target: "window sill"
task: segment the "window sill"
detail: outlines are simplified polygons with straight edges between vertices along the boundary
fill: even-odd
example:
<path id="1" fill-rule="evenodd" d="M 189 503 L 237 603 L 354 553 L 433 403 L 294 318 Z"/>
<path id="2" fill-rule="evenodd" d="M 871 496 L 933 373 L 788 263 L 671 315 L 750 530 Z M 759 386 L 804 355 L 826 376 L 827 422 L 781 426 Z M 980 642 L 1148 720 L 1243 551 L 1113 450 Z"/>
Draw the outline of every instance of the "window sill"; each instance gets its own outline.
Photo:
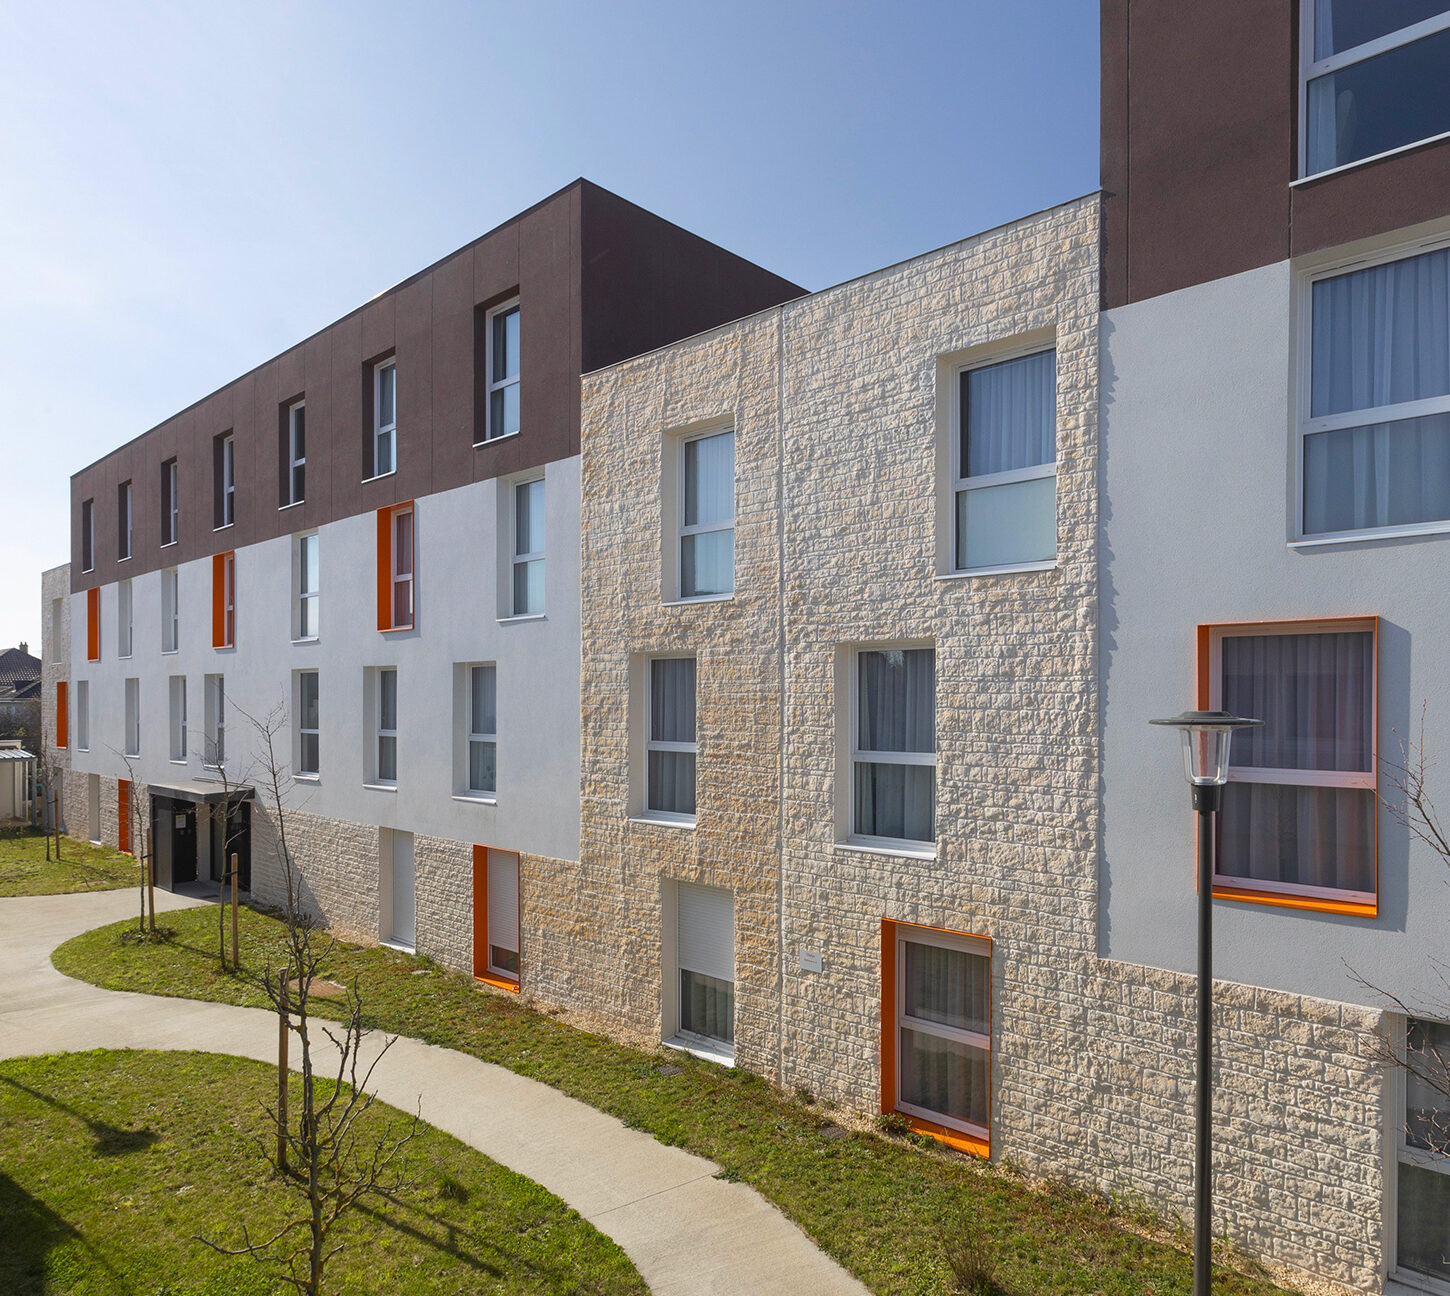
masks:
<path id="1" fill-rule="evenodd" d="M 164 647 L 161 651 L 161 656 L 170 656 L 179 655 L 179 648 L 164 649 Z"/>
<path id="2" fill-rule="evenodd" d="M 290 642 L 295 646 L 317 644 L 320 640 L 320 636 L 307 636 L 309 637 L 293 638 Z"/>
<path id="3" fill-rule="evenodd" d="M 278 506 L 278 511 L 286 511 L 300 506 L 306 502 L 305 498 L 296 500 Z"/>
<path id="4" fill-rule="evenodd" d="M 938 856 L 935 846 L 909 842 L 889 843 L 882 841 L 870 840 L 847 839 L 834 843 L 833 849 L 837 851 L 926 860 L 933 860 Z"/>
<path id="5" fill-rule="evenodd" d="M 474 979 L 479 982 L 490 986 L 494 988 L 516 994 L 520 993 L 520 983 L 516 980 L 512 980 L 490 973 L 484 974 L 474 974 Z"/>
<path id="6" fill-rule="evenodd" d="M 1378 541 L 1389 541 L 1450 533 L 1450 520 L 1413 526 L 1369 529 L 1359 531 L 1335 533 L 1331 535 L 1309 537 L 1288 541 L 1288 549 L 1302 549 L 1350 545 Z"/>
<path id="7" fill-rule="evenodd" d="M 1049 571 L 1057 569 L 1058 563 L 1055 558 L 1050 560 L 972 568 L 936 573 L 936 580 L 953 580 L 989 576 Z"/>
<path id="8" fill-rule="evenodd" d="M 683 597 L 672 600 L 666 600 L 661 604 L 665 607 L 675 607 L 733 601 L 734 595 L 734 590 L 729 593 Z"/>
<path id="9" fill-rule="evenodd" d="M 407 632 L 412 632 L 416 627 L 414 622 L 409 624 L 384 627 L 379 627 L 379 633 L 387 634 Z"/>
<path id="10" fill-rule="evenodd" d="M 487 437 L 480 441 L 476 441 L 472 443 L 474 449 L 481 449 L 498 443 L 503 442 L 519 437 L 522 430 L 503 434 L 495 437 Z"/>
<path id="11" fill-rule="evenodd" d="M 379 944 L 387 948 L 410 955 L 416 955 L 416 945 L 407 945 L 387 939 L 380 939 Z"/>
<path id="12" fill-rule="evenodd" d="M 131 554 L 127 554 L 118 557 L 116 561 L 118 564 L 131 561 L 132 556 Z"/>
<path id="13" fill-rule="evenodd" d="M 378 474 L 362 479 L 361 484 L 367 484 L 385 479 L 396 475 L 397 469 L 395 468 L 387 472 Z"/>
<path id="14" fill-rule="evenodd" d="M 453 794 L 451 799 L 456 802 L 478 805 L 494 806 L 498 805 L 496 794 L 490 795 L 482 793 L 476 794 Z"/>
<path id="15" fill-rule="evenodd" d="M 717 1044 L 701 1039 L 695 1039 L 682 1036 L 676 1036 L 662 1041 L 664 1047 L 684 1052 L 699 1059 L 732 1068 L 736 1065 L 733 1048 L 722 1043 Z"/>
<path id="16" fill-rule="evenodd" d="M 182 767 L 186 767 L 189 763 L 186 759 L 170 758 L 169 759 L 168 763 L 174 766 Z"/>
<path id="17" fill-rule="evenodd" d="M 398 785 L 395 783 L 366 782 L 362 785 L 365 789 L 395 794 L 398 790 Z"/>
<path id="18" fill-rule="evenodd" d="M 159 547 L 163 549 L 173 547 L 179 543 L 176 539 L 163 542 Z"/>
<path id="19" fill-rule="evenodd" d="M 1373 155 L 1305 176 L 1290 182 L 1291 189 L 1307 185 L 1392 157 L 1420 148 L 1450 139 L 1450 131 L 1414 141 Z"/>
<path id="20" fill-rule="evenodd" d="M 213 532 L 214 534 L 234 528 L 235 523 L 227 523 L 213 528 Z"/>
<path id="21" fill-rule="evenodd" d="M 548 619 L 546 613 L 529 613 L 497 618 L 497 623 L 501 625 L 544 621 Z"/>
<path id="22" fill-rule="evenodd" d="M 1376 918 L 1378 914 L 1377 900 L 1358 901 L 1256 890 L 1249 888 L 1225 887 L 1215 881 L 1212 894 L 1214 900 L 1224 900 L 1356 917 Z"/>
<path id="23" fill-rule="evenodd" d="M 930 1136 L 939 1142 L 958 1151 L 985 1158 L 990 1157 L 990 1147 L 988 1138 L 972 1135 L 902 1111 L 906 1117 L 913 1131 Z"/>
<path id="24" fill-rule="evenodd" d="M 313 772 L 302 772 L 293 774 L 293 781 L 314 784 L 320 784 L 320 774 Z"/>
<path id="25" fill-rule="evenodd" d="M 688 830 L 694 830 L 696 826 L 696 818 L 692 816 L 672 816 L 661 813 L 647 813 L 628 817 L 626 823 L 637 824 Z"/>

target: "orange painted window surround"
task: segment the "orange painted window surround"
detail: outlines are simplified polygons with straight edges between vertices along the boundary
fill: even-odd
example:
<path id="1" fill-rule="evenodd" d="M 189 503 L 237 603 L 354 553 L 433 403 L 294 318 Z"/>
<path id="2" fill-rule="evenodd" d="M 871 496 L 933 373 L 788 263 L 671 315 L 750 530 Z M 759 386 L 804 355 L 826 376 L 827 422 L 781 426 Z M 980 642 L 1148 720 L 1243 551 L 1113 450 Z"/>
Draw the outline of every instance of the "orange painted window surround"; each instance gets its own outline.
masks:
<path id="1" fill-rule="evenodd" d="M 1304 886 L 1282 891 L 1218 876 L 1216 860 L 1213 898 L 1272 906 L 1361 917 L 1377 917 L 1378 907 L 1379 839 L 1379 808 L 1377 736 L 1378 730 L 1380 620 L 1377 616 L 1356 616 L 1303 620 L 1206 623 L 1196 627 L 1196 701 L 1200 709 L 1217 709 L 1221 702 L 1221 671 L 1219 646 L 1225 633 L 1274 635 L 1322 631 L 1369 631 L 1373 642 L 1373 699 L 1371 725 L 1371 782 L 1374 806 L 1372 827 L 1374 891 L 1368 899 L 1356 894 Z M 1238 782 L 1231 767 L 1229 782 Z M 1196 861 L 1196 836 L 1192 856 Z"/>
<path id="2" fill-rule="evenodd" d="M 55 744 L 58 749 L 65 749 L 68 745 L 68 683 L 60 680 L 56 685 L 56 699 Z"/>
<path id="3" fill-rule="evenodd" d="M 235 551 L 227 551 L 213 556 L 212 565 L 212 644 L 215 649 L 235 647 Z"/>
<path id="4" fill-rule="evenodd" d="M 376 516 L 377 538 L 376 578 L 377 598 L 377 625 L 380 632 L 413 629 L 416 624 L 416 554 L 413 500 L 378 509 Z"/>
<path id="5" fill-rule="evenodd" d="M 474 912 L 473 936 L 474 958 L 473 972 L 475 979 L 500 989 L 515 993 L 520 991 L 519 977 L 510 978 L 491 969 L 489 959 L 488 888 L 488 862 L 489 848 L 474 844 L 473 851 Z M 521 951 L 522 946 L 520 929 L 518 945 Z"/>
<path id="6" fill-rule="evenodd" d="M 880 1109 L 883 1114 L 897 1111 L 898 1065 L 898 938 L 913 931 L 941 933 L 948 936 L 980 942 L 987 947 L 989 962 L 992 943 L 989 938 L 938 928 L 883 919 L 881 926 L 882 965 Z M 978 1137 L 961 1130 L 922 1118 L 910 1113 L 903 1113 L 914 1131 L 929 1135 L 938 1141 L 957 1150 L 984 1157 L 990 1157 L 991 1101 L 990 1080 L 991 1070 L 989 1053 L 987 1137 Z M 988 999 L 988 1038 L 991 1038 L 992 1002 Z"/>
<path id="7" fill-rule="evenodd" d="M 131 824 L 130 819 L 131 797 L 131 781 L 122 779 L 118 783 L 118 849 L 123 853 L 131 854 Z"/>
<path id="8" fill-rule="evenodd" d="M 93 587 L 87 591 L 87 661 L 97 661 L 101 660 L 100 637 L 100 588 Z"/>

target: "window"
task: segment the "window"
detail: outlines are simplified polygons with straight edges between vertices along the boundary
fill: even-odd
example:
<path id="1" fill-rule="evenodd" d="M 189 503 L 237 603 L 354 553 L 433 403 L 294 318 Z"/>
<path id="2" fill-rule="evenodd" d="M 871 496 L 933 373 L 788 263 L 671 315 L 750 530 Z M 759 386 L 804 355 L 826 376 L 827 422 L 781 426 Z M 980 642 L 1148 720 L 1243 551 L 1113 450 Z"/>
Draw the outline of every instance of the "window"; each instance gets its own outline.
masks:
<path id="1" fill-rule="evenodd" d="M 229 552 L 213 555 L 212 570 L 212 642 L 214 648 L 231 648 L 235 646 L 235 597 L 236 591 L 235 552 Z"/>
<path id="2" fill-rule="evenodd" d="M 374 365 L 373 376 L 372 476 L 382 476 L 395 471 L 396 407 L 396 363 L 390 358 Z"/>
<path id="3" fill-rule="evenodd" d="M 51 610 L 51 662 L 60 664 L 68 655 L 68 646 L 65 642 L 64 623 L 64 600 L 60 598 L 52 599 Z"/>
<path id="4" fill-rule="evenodd" d="M 161 466 L 161 542 L 163 546 L 177 542 L 179 538 L 179 485 L 177 460 L 173 458 L 164 462 Z"/>
<path id="5" fill-rule="evenodd" d="M 414 514 L 412 502 L 377 510 L 377 600 L 378 630 L 383 631 L 413 628 L 415 621 L 414 582 L 415 577 Z"/>
<path id="6" fill-rule="evenodd" d="M 135 756 L 140 754 L 141 745 L 140 736 L 140 682 L 138 678 L 127 678 L 124 682 L 124 755 Z"/>
<path id="7" fill-rule="evenodd" d="M 496 746 L 497 740 L 496 666 L 490 664 L 467 667 L 468 688 L 467 787 L 469 793 L 495 795 L 497 788 Z"/>
<path id="8" fill-rule="evenodd" d="M 1206 704 L 1265 721 L 1261 727 L 1236 732 L 1231 751 L 1232 762 L 1218 828 L 1215 893 L 1280 901 L 1328 901 L 1351 912 L 1374 912 L 1376 897 L 1377 784 L 1376 780 L 1376 622 L 1372 620 L 1207 627 L 1210 694 Z"/>
<path id="9" fill-rule="evenodd" d="M 55 746 L 59 749 L 65 749 L 68 745 L 69 711 L 68 702 L 68 685 L 66 681 L 58 681 L 56 685 L 55 698 Z"/>
<path id="10" fill-rule="evenodd" d="M 955 505 L 955 566 L 957 570 L 990 570 L 1053 562 L 1056 554 L 1056 445 L 1055 352 L 1049 349 L 959 371 L 953 458 Z"/>
<path id="11" fill-rule="evenodd" d="M 120 484 L 117 491 L 118 547 L 118 562 L 131 558 L 133 529 L 132 514 L 132 482 L 129 480 Z"/>
<path id="12" fill-rule="evenodd" d="M 170 758 L 171 762 L 184 763 L 187 759 L 187 701 L 186 676 L 176 675 L 169 678 L 169 706 Z"/>
<path id="13" fill-rule="evenodd" d="M 295 639 L 318 638 L 320 626 L 320 597 L 319 536 L 316 532 L 298 536 L 296 550 L 296 584 Z"/>
<path id="14" fill-rule="evenodd" d="M 539 479 L 518 483 L 514 486 L 514 533 L 512 567 L 512 616 L 543 614 L 545 591 L 545 524 L 544 479 Z"/>
<path id="15" fill-rule="evenodd" d="M 727 891 L 681 882 L 675 884 L 676 914 L 675 951 L 677 1006 L 677 1041 L 687 1046 L 705 1044 L 704 1051 L 726 1059 L 733 1050 L 734 1028 L 734 941 L 733 896 Z M 726 1045 L 724 1051 L 712 1046 Z"/>
<path id="16" fill-rule="evenodd" d="M 214 473 L 214 529 L 222 529 L 232 526 L 235 521 L 235 449 L 234 436 L 229 432 L 214 438 L 213 447 Z"/>
<path id="17" fill-rule="evenodd" d="M 1405 1022 L 1403 1039 L 1395 1054 L 1403 1064 L 1392 1069 L 1397 1172 L 1394 1187 L 1396 1227 L 1395 1269 L 1450 1283 L 1450 1161 L 1450 1099 L 1446 1092 L 1446 1079 L 1450 1066 L 1450 1025 L 1411 1017 Z M 1437 1282 L 1431 1290 L 1445 1290 Z"/>
<path id="18" fill-rule="evenodd" d="M 684 439 L 679 448 L 680 479 L 677 487 L 679 504 L 678 598 L 683 599 L 731 594 L 734 588 L 734 513 L 735 475 L 733 431 L 715 431 Z"/>
<path id="19" fill-rule="evenodd" d="M 225 764 L 226 756 L 225 733 L 225 684 L 223 674 L 211 674 L 204 677 L 204 741 L 203 764 L 212 768 L 219 768 Z"/>
<path id="20" fill-rule="evenodd" d="M 179 595 L 178 568 L 163 569 L 161 574 L 162 596 L 162 653 L 170 653 L 178 651 L 179 643 Z"/>
<path id="21" fill-rule="evenodd" d="M 314 776 L 319 773 L 319 677 L 316 671 L 297 671 L 297 755 L 296 774 Z"/>
<path id="22" fill-rule="evenodd" d="M 855 653 L 851 724 L 851 831 L 853 838 L 870 842 L 933 842 L 935 785 L 934 650 L 930 648 L 863 649 Z"/>
<path id="23" fill-rule="evenodd" d="M 517 852 L 474 846 L 475 915 L 474 920 L 474 974 L 477 978 L 509 990 L 518 990 L 521 959 L 519 859 Z"/>
<path id="24" fill-rule="evenodd" d="M 1301 535 L 1305 538 L 1412 533 L 1450 528 L 1450 276 L 1450 247 L 1318 278 L 1310 284 L 1308 351 L 1299 429 L 1302 470 Z"/>
<path id="25" fill-rule="evenodd" d="M 1433 0 L 1302 0 L 1303 68 L 1301 109 L 1303 174 L 1310 175 L 1394 150 L 1450 131 L 1450 102 L 1440 90 L 1450 77 L 1450 3 Z"/>
<path id="26" fill-rule="evenodd" d="M 379 831 L 379 881 L 380 937 L 384 943 L 410 952 L 414 949 L 416 906 L 414 852 L 414 839 L 411 833 L 381 827 Z"/>
<path id="27" fill-rule="evenodd" d="M 101 631 L 100 598 L 100 589 L 93 587 L 86 593 L 87 619 L 87 661 L 99 661 L 101 657 L 100 637 Z"/>
<path id="28" fill-rule="evenodd" d="M 395 784 L 397 780 L 397 672 L 395 668 L 381 668 L 372 673 L 375 677 L 375 756 L 374 781 L 385 784 Z"/>
<path id="29" fill-rule="evenodd" d="M 693 823 L 696 811 L 696 660 L 692 657 L 654 658 L 648 661 L 647 726 L 646 814 Z"/>
<path id="30" fill-rule="evenodd" d="M 88 751 L 90 746 L 89 719 L 89 681 L 77 681 L 76 706 L 77 751 Z"/>
<path id="31" fill-rule="evenodd" d="M 285 415 L 285 426 L 282 448 L 282 478 L 281 507 L 303 502 L 305 498 L 306 480 L 306 410 L 304 402 L 299 401 L 287 407 Z"/>
<path id="32" fill-rule="evenodd" d="M 964 1149 L 987 1154 L 990 1125 L 991 948 L 989 942 L 969 936 L 893 922 L 883 923 L 882 1109 L 914 1116 L 922 1129 Z"/>
<path id="33" fill-rule="evenodd" d="M 130 579 L 118 581 L 117 648 L 117 656 L 123 658 L 130 658 L 133 650 L 133 607 L 132 584 Z"/>
<path id="34" fill-rule="evenodd" d="M 83 572 L 90 572 L 94 566 L 94 540 L 93 529 L 94 517 L 93 500 L 84 500 L 81 506 L 81 563 Z"/>
<path id="35" fill-rule="evenodd" d="M 514 303 L 491 312 L 488 317 L 487 365 L 488 381 L 488 413 L 484 440 L 494 440 L 520 431 L 519 348 L 520 332 L 520 317 L 518 304 Z"/>

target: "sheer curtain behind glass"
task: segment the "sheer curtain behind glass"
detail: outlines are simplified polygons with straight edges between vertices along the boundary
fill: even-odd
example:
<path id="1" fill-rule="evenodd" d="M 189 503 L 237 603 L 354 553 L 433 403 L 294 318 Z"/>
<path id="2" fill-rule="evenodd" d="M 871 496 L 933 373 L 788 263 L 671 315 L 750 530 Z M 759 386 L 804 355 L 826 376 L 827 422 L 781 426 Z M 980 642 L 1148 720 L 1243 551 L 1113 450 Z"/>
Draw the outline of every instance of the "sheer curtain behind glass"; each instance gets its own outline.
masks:
<path id="1" fill-rule="evenodd" d="M 685 598 L 733 592 L 734 432 L 724 432 L 683 442 L 683 495 L 680 546 L 680 597 Z"/>
<path id="2" fill-rule="evenodd" d="M 857 655 L 857 758 L 854 771 L 854 832 L 865 836 L 922 841 L 934 840 L 934 653 L 933 649 L 864 650 Z"/>
<path id="3" fill-rule="evenodd" d="M 650 721 L 647 782 L 648 809 L 667 814 L 690 815 L 695 814 L 696 664 L 694 658 L 665 658 L 650 661 L 649 707 Z"/>
<path id="4" fill-rule="evenodd" d="M 985 1126 L 988 1118 L 987 1102 L 989 1051 L 984 1046 L 989 1036 L 990 962 L 986 957 L 953 948 L 907 940 L 902 942 L 903 953 L 899 1099 L 904 1103 L 963 1122 Z M 964 1035 L 980 1037 L 979 1043 L 968 1039 Z"/>
<path id="5" fill-rule="evenodd" d="M 470 724 L 469 747 L 469 791 L 493 793 L 496 789 L 496 666 L 471 666 L 469 673 L 469 708 Z"/>
<path id="6" fill-rule="evenodd" d="M 1418 411 L 1411 418 L 1344 420 L 1350 424 L 1304 437 L 1304 528 L 1306 535 L 1422 523 L 1450 518 L 1450 248 L 1317 281 L 1313 286 L 1312 327 L 1311 417 L 1318 420 L 1438 398 L 1445 410 Z"/>
<path id="7" fill-rule="evenodd" d="M 1375 793 L 1372 788 L 1344 786 L 1346 775 L 1374 776 L 1374 645 L 1370 631 L 1229 636 L 1222 639 L 1222 698 L 1225 709 L 1265 721 L 1261 728 L 1237 731 L 1233 739 L 1231 781 L 1225 792 L 1219 827 L 1219 874 L 1231 878 L 1364 893 L 1374 892 Z M 1297 783 L 1274 783 L 1274 770 L 1314 772 L 1319 778 Z"/>

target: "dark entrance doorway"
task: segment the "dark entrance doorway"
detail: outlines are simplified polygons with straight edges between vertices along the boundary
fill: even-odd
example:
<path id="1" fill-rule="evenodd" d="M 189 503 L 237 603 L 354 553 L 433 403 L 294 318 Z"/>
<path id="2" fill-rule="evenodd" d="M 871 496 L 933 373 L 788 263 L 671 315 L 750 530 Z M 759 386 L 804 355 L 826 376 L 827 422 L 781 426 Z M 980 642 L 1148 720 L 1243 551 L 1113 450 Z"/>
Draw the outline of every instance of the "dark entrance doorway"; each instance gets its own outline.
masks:
<path id="1" fill-rule="evenodd" d="M 196 880 L 197 845 L 196 840 L 196 805 L 192 802 L 152 795 L 152 834 L 156 884 L 172 890 L 178 885 Z"/>
<path id="2" fill-rule="evenodd" d="M 210 806 L 211 841 L 210 846 L 210 879 L 220 883 L 224 878 L 229 855 L 237 855 L 238 888 L 242 891 L 250 892 L 250 801 L 233 802 L 229 809 L 220 804 Z"/>

